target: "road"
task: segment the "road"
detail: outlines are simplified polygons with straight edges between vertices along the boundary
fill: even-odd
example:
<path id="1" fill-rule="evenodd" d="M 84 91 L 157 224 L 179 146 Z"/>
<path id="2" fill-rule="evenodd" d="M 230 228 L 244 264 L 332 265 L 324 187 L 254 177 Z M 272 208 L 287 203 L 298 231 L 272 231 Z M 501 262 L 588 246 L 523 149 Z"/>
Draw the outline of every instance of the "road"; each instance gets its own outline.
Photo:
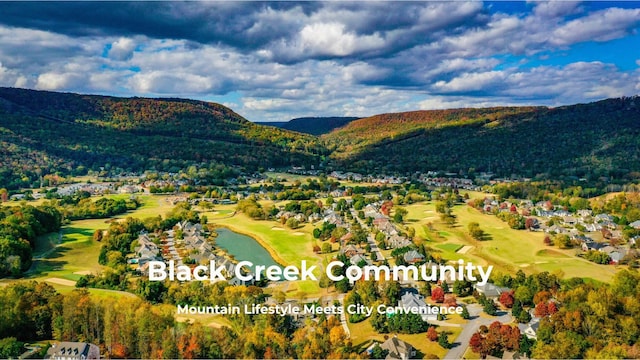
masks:
<path id="1" fill-rule="evenodd" d="M 374 253 L 376 258 L 377 259 L 373 259 L 377 261 L 382 261 L 385 259 L 376 242 L 371 233 L 370 235 L 370 232 L 367 236 L 367 241 L 371 249 L 372 256 Z M 369 230 L 369 226 L 357 216 L 357 212 L 353 209 L 351 209 L 351 212 L 353 216 L 359 223 L 363 229 L 365 229 Z"/>
<path id="2" fill-rule="evenodd" d="M 471 319 L 467 324 L 463 326 L 463 329 L 459 336 L 454 341 L 453 346 L 447 353 L 443 359 L 462 359 L 464 354 L 468 347 L 469 342 L 473 334 L 477 331 L 480 326 L 484 325 L 488 326 L 495 321 L 499 321 L 503 323 L 508 323 L 512 321 L 511 315 L 507 312 L 498 312 L 499 316 L 488 318 L 484 318 L 479 316 L 482 312 L 482 307 L 478 304 L 471 304 L 467 306 Z"/>

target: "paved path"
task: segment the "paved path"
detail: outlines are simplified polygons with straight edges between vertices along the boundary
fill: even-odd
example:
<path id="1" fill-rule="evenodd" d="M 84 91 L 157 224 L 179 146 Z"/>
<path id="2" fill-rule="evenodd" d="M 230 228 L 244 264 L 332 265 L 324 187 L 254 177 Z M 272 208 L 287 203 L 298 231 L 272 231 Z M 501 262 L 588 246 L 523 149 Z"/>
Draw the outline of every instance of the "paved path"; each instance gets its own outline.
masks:
<path id="1" fill-rule="evenodd" d="M 509 323 L 512 319 L 511 315 L 507 312 L 498 312 L 499 316 L 488 318 L 484 318 L 479 316 L 482 312 L 482 307 L 478 304 L 471 304 L 466 306 L 471 316 L 471 319 L 467 324 L 463 326 L 463 329 L 459 336 L 454 341 L 453 346 L 447 353 L 443 359 L 462 359 L 464 354 L 468 347 L 469 342 L 472 336 L 482 324 L 487 326 L 496 321 L 499 321 L 503 323 Z"/>

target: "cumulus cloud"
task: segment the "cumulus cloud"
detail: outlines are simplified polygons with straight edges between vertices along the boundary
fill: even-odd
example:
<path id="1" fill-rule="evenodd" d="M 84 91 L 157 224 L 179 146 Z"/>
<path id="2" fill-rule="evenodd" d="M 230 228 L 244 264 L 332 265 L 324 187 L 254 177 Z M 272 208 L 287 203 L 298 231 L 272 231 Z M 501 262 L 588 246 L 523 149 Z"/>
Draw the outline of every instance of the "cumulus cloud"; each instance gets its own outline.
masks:
<path id="1" fill-rule="evenodd" d="M 634 36 L 640 25 L 640 9 L 567 2 L 535 2 L 512 11 L 496 4 L 473 2 L 139 2 L 113 3 L 0 3 L 0 85 L 118 95 L 191 97 L 233 104 L 235 110 L 252 120 L 286 120 L 292 117 L 330 115 L 372 115 L 378 113 L 433 108 L 529 104 L 559 105 L 639 92 L 640 70 L 629 70 L 607 58 L 597 62 L 598 53 L 589 54 L 589 61 L 580 61 L 581 53 L 575 53 L 574 44 L 600 42 Z M 571 54 L 570 59 L 554 62 L 565 54 Z"/>
<path id="2" fill-rule="evenodd" d="M 131 58 L 136 47 L 136 44 L 134 40 L 130 38 L 125 38 L 123 37 L 112 43 L 110 49 L 108 53 L 109 57 L 116 60 L 126 60 Z"/>
<path id="3" fill-rule="evenodd" d="M 601 42 L 619 38 L 627 34 L 630 29 L 640 24 L 640 9 L 629 9 L 612 8 L 599 11 L 584 17 L 570 21 L 553 31 L 551 39 L 551 44 L 565 45 L 592 40 Z"/>

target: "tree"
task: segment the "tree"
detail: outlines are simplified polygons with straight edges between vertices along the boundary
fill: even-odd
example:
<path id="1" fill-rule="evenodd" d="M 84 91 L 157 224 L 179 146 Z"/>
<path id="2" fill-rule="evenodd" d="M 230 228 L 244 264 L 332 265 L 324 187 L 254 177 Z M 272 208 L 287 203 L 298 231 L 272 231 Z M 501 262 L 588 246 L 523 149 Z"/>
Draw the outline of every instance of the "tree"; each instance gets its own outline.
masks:
<path id="1" fill-rule="evenodd" d="M 472 335 L 472 336 L 469 342 L 469 345 L 474 353 L 481 353 L 483 340 L 482 335 L 477 332 Z"/>
<path id="2" fill-rule="evenodd" d="M 404 222 L 404 218 L 408 213 L 409 212 L 405 209 L 400 207 L 397 207 L 395 210 L 394 216 L 393 218 L 395 223 L 402 223 Z"/>
<path id="3" fill-rule="evenodd" d="M 374 359 L 385 359 L 387 356 L 389 352 L 388 350 L 384 349 L 381 348 L 377 342 L 374 347 L 372 349 L 371 358 Z"/>
<path id="4" fill-rule="evenodd" d="M 431 290 L 431 298 L 434 302 L 438 303 L 442 303 L 444 300 L 444 294 L 445 296 L 444 290 L 440 287 L 435 287 L 435 288 Z"/>
<path id="5" fill-rule="evenodd" d="M 509 292 L 504 292 L 500 295 L 499 300 L 499 302 L 508 308 L 512 308 L 512 307 L 514 303 L 514 298 L 513 291 L 507 291 Z"/>
<path id="6" fill-rule="evenodd" d="M 480 228 L 479 223 L 475 222 L 470 222 L 468 225 L 468 229 L 470 236 L 477 240 L 483 240 L 484 236 L 484 231 Z"/>
<path id="7" fill-rule="evenodd" d="M 461 317 L 466 320 L 470 319 L 470 315 L 468 310 L 466 306 L 463 306 L 463 311 L 462 309 Z"/>
<path id="8" fill-rule="evenodd" d="M 9 337 L 0 340 L 0 358 L 7 359 L 12 358 L 16 358 L 24 352 L 24 343 L 20 342 L 14 337 Z"/>
<path id="9" fill-rule="evenodd" d="M 465 279 L 463 280 L 456 280 L 453 285 L 453 292 L 457 295 L 461 297 L 463 297 L 471 295 L 473 291 L 473 286 L 471 282 Z"/>
<path id="10" fill-rule="evenodd" d="M 528 217 L 525 221 L 525 229 L 530 230 L 534 227 L 535 223 L 535 219 L 533 218 Z"/>
<path id="11" fill-rule="evenodd" d="M 436 331 L 434 326 L 430 326 L 426 334 L 427 339 L 433 342 L 437 340 L 438 340 L 438 334 Z"/>
<path id="12" fill-rule="evenodd" d="M 549 315 L 547 303 L 545 302 L 539 302 L 536 306 L 534 312 L 534 313 L 536 316 L 537 317 L 544 317 L 548 315 Z"/>
<path id="13" fill-rule="evenodd" d="M 448 341 L 448 337 L 446 333 L 444 332 L 440 332 L 438 335 L 438 343 L 441 347 L 445 349 L 449 349 L 451 346 L 449 342 Z"/>
<path id="14" fill-rule="evenodd" d="M 487 301 L 486 301 L 483 307 L 483 311 L 487 314 L 493 316 L 495 316 L 497 313 L 497 309 L 493 301 L 494 300 L 489 300 Z"/>
<path id="15" fill-rule="evenodd" d="M 332 251 L 332 247 L 330 243 L 326 242 L 322 244 L 322 253 L 330 253 Z"/>
<path id="16" fill-rule="evenodd" d="M 298 228 L 299 224 L 299 222 L 296 218 L 292 217 L 286 221 L 286 226 L 292 229 L 294 229 Z"/>

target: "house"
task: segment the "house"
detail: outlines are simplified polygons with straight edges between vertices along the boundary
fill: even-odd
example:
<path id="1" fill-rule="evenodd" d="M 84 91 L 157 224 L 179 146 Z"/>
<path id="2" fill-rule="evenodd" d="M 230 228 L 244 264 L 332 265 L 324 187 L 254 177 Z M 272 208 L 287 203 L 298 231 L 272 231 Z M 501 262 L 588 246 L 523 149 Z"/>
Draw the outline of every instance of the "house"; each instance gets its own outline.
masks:
<path id="1" fill-rule="evenodd" d="M 360 254 L 355 254 L 357 255 L 352 256 L 349 260 L 352 265 L 357 265 L 363 262 L 368 265 L 371 265 L 371 261 L 367 260 L 364 256 Z"/>
<path id="2" fill-rule="evenodd" d="M 613 222 L 614 219 L 613 216 L 612 216 L 608 214 L 598 214 L 596 215 L 595 216 L 595 220 L 598 222 Z"/>
<path id="3" fill-rule="evenodd" d="M 636 229 L 640 229 L 640 220 L 637 220 L 633 222 L 628 225 Z"/>
<path id="4" fill-rule="evenodd" d="M 539 328 L 540 322 L 540 318 L 534 317 L 533 316 L 529 323 L 525 324 L 518 324 L 518 328 L 519 328 L 521 333 L 525 335 L 530 339 L 537 339 L 537 332 Z"/>
<path id="5" fill-rule="evenodd" d="M 386 241 L 388 247 L 393 248 L 399 248 L 411 245 L 412 243 L 407 238 L 394 234 L 396 235 L 391 235 Z"/>
<path id="6" fill-rule="evenodd" d="M 582 209 L 577 211 L 577 215 L 583 218 L 584 218 L 588 217 L 592 215 L 592 210 Z"/>
<path id="7" fill-rule="evenodd" d="M 342 251 L 344 255 L 350 258 L 362 252 L 362 250 L 351 244 L 344 247 Z"/>
<path id="8" fill-rule="evenodd" d="M 598 250 L 605 253 L 610 257 L 612 263 L 617 264 L 623 259 L 626 254 L 626 250 L 622 248 L 608 245 L 601 248 L 601 249 Z"/>
<path id="9" fill-rule="evenodd" d="M 498 298 L 503 292 L 510 291 L 510 288 L 496 286 L 496 285 L 491 283 L 487 283 L 484 285 L 479 285 L 476 283 L 473 287 L 479 294 L 483 294 L 484 295 L 488 298 Z"/>
<path id="10" fill-rule="evenodd" d="M 427 305 L 422 295 L 411 292 L 406 292 L 400 299 L 398 302 L 398 307 L 409 310 L 410 309 L 417 309 L 412 311 L 418 311 L 423 321 L 434 320 L 438 319 L 436 315 L 431 315 L 424 313 L 420 313 L 427 309 Z"/>
<path id="11" fill-rule="evenodd" d="M 564 217 L 563 218 L 563 224 L 566 226 L 574 226 L 577 224 L 577 220 L 575 217 L 571 216 L 566 216 Z"/>
<path id="12" fill-rule="evenodd" d="M 595 250 L 599 250 L 603 248 L 608 245 L 608 244 L 591 241 L 592 242 L 586 242 L 582 243 L 581 247 L 583 251 Z"/>
<path id="13" fill-rule="evenodd" d="M 386 359 L 397 359 L 404 360 L 412 358 L 416 355 L 416 351 L 412 345 L 406 342 L 401 340 L 395 336 L 391 337 L 381 344 L 380 346 L 383 350 L 387 350 L 388 352 Z"/>
<path id="14" fill-rule="evenodd" d="M 413 264 L 423 262 L 426 258 L 421 254 L 415 250 L 410 250 L 403 255 L 404 260 L 409 264 Z"/>
<path id="15" fill-rule="evenodd" d="M 100 359 L 100 351 L 98 346 L 92 343 L 78 342 L 61 342 L 52 345 L 48 350 L 44 358 L 47 359 L 63 360 L 72 359 L 78 359 L 82 360 L 87 359 Z"/>

